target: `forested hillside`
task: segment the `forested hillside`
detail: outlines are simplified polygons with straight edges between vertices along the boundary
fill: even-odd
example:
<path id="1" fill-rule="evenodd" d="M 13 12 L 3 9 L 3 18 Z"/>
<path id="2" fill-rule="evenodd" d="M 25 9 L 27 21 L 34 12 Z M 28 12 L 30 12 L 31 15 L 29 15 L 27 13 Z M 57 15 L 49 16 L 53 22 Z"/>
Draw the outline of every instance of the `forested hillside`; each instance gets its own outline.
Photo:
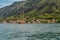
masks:
<path id="1" fill-rule="evenodd" d="M 12 5 L 4 7 L 5 8 L 0 8 L 0 17 L 2 18 L 13 19 L 11 18 L 15 19 L 19 19 L 21 16 L 21 19 L 24 14 L 24 18 L 29 21 L 33 20 L 34 19 L 46 19 L 44 20 L 49 19 L 55 19 L 59 21 L 60 21 L 60 0 L 25 0 L 27 1 L 14 2 Z"/>

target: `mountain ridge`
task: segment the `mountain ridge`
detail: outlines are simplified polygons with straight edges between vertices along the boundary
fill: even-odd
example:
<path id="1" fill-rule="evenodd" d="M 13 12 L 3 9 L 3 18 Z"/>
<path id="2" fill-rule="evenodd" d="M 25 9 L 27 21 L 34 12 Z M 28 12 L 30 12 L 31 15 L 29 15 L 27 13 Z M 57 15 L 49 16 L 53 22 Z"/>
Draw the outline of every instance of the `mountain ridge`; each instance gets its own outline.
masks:
<path id="1" fill-rule="evenodd" d="M 50 0 L 28 0 L 24 1 L 14 2 L 12 5 L 8 6 L 5 7 L 0 9 L 0 16 L 3 17 L 7 17 L 15 15 L 21 15 L 23 12 L 24 10 L 24 14 L 28 13 L 28 15 L 30 11 L 32 11 L 36 10 L 36 12 L 41 13 L 39 14 L 44 13 L 52 13 L 57 11 L 55 10 L 60 11 L 60 6 L 59 2 L 60 2 L 59 0 L 52 0 L 54 1 Z M 38 12 L 38 11 L 39 11 L 40 12 Z M 33 11 L 33 13 L 34 13 L 34 12 Z M 58 13 L 59 13 L 59 12 L 58 11 Z"/>

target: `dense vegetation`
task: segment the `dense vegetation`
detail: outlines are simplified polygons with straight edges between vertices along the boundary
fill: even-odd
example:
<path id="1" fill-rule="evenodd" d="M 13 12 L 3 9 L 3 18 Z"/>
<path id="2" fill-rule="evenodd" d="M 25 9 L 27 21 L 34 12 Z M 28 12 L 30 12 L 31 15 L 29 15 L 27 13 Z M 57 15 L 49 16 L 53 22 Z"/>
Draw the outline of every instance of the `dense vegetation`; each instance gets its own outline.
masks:
<path id="1" fill-rule="evenodd" d="M 56 22 L 60 22 L 60 0 L 28 0 L 24 1 L 16 2 L 11 5 L 0 9 L 0 12 L 1 16 L 0 14 L 1 18 L 0 19 L 6 18 L 5 19 L 9 20 L 12 19 L 17 20 L 18 19 L 22 19 L 22 18 L 24 14 L 24 19 L 28 20 L 26 21 L 30 21 L 34 19 L 36 19 L 34 20 L 41 19 L 47 20 L 54 19 L 58 21 Z M 3 17 L 3 18 L 2 18 L 2 17 Z"/>

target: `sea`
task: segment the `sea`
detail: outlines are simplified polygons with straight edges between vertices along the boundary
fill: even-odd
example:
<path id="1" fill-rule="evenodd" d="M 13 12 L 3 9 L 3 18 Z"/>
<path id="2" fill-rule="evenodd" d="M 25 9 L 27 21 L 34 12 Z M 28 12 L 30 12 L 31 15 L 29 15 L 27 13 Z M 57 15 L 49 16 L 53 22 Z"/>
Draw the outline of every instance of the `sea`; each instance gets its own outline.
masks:
<path id="1" fill-rule="evenodd" d="M 60 24 L 58 23 L 54 24 L 0 24 L 0 40 L 60 40 Z"/>

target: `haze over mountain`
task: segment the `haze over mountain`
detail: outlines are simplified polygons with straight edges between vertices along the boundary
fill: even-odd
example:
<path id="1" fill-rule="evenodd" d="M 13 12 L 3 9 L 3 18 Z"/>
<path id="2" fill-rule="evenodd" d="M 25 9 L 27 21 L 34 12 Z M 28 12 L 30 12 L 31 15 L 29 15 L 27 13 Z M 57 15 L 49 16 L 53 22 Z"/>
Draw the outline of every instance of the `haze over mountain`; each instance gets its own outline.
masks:
<path id="1" fill-rule="evenodd" d="M 27 1 L 22 1 L 14 2 L 12 5 L 1 8 L 0 9 L 0 16 L 3 17 L 7 17 L 15 15 L 21 15 L 24 11 L 24 14 L 32 14 L 30 15 L 35 14 L 39 14 L 52 13 L 57 13 L 55 14 L 60 13 L 60 0 L 25 0 Z"/>

